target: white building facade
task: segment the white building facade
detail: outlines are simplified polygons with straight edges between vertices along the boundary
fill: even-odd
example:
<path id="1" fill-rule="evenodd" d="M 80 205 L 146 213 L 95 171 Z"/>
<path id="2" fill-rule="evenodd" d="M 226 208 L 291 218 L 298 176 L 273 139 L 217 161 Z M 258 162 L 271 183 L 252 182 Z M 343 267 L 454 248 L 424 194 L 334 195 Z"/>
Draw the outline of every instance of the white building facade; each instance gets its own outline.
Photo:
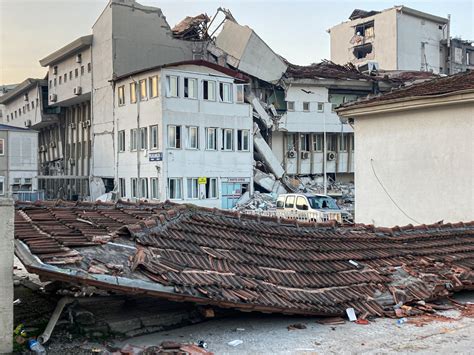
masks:
<path id="1" fill-rule="evenodd" d="M 202 61 L 190 61 L 160 67 L 127 75 L 115 81 L 115 125 L 117 132 L 115 143 L 116 159 L 116 178 L 122 198 L 136 199 L 169 200 L 195 204 L 208 207 L 232 208 L 240 196 L 247 191 L 252 192 L 253 180 L 253 162 L 252 129 L 253 125 L 250 106 L 244 102 L 244 81 L 236 78 L 237 72 Z"/>

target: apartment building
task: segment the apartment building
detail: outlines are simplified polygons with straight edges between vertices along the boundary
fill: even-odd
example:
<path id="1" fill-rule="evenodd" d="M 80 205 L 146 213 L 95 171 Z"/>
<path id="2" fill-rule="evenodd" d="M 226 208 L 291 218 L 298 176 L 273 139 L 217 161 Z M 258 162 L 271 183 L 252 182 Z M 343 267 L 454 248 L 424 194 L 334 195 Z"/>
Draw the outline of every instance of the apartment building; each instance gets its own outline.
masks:
<path id="1" fill-rule="evenodd" d="M 0 197 L 7 197 L 24 200 L 35 200 L 39 197 L 37 195 L 38 153 L 38 132 L 31 129 L 2 124 L 0 124 Z"/>
<path id="2" fill-rule="evenodd" d="M 449 37 L 449 19 L 425 13 L 405 6 L 396 6 L 382 11 L 366 11 L 358 9 L 354 10 L 347 21 L 332 27 L 328 31 L 330 35 L 331 59 L 335 63 L 343 65 L 349 62 L 363 69 L 370 69 L 375 66 L 385 70 L 412 70 L 431 71 L 435 73 L 445 73 L 444 62 L 440 57 L 441 41 Z"/>
<path id="3" fill-rule="evenodd" d="M 152 199 L 192 203 L 206 207 L 231 208 L 242 194 L 253 189 L 253 170 L 252 121 L 250 105 L 244 103 L 244 85 L 248 80 L 238 72 L 201 60 L 164 65 L 124 75 L 114 81 L 116 97 L 115 101 L 116 153 L 116 176 L 122 198 L 133 199 Z"/>

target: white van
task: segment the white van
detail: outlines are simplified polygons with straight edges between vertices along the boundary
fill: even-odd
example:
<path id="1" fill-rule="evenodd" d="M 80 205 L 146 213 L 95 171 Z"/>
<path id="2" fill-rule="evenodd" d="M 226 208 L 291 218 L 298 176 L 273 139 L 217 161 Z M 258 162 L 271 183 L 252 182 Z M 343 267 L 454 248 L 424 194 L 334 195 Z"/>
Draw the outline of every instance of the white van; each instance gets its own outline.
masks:
<path id="1" fill-rule="evenodd" d="M 290 194 L 282 194 L 278 196 L 276 206 L 277 210 L 277 214 L 287 218 L 291 218 L 300 220 L 321 222 L 322 221 L 335 220 L 341 223 L 353 220 L 352 217 L 348 212 L 341 210 L 334 199 L 329 196 L 305 193 L 294 193 Z"/>

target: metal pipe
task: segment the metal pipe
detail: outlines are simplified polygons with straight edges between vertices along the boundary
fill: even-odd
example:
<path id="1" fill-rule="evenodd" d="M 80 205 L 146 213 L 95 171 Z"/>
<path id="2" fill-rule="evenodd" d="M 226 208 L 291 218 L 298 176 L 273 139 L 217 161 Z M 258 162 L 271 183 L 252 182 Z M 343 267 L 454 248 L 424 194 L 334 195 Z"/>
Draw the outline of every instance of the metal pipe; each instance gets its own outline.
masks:
<path id="1" fill-rule="evenodd" d="M 73 302 L 75 298 L 68 297 L 64 297 L 59 300 L 55 309 L 48 323 L 48 324 L 43 332 L 38 338 L 38 340 L 40 344 L 45 344 L 50 338 L 51 334 L 55 328 L 56 324 L 60 317 L 65 306 Z"/>

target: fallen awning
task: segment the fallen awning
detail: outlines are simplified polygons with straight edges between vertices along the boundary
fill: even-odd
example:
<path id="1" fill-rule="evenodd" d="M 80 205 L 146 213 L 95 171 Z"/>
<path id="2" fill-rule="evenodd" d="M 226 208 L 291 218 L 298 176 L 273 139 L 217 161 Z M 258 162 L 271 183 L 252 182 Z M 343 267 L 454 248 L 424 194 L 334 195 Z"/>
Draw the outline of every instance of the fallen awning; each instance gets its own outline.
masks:
<path id="1" fill-rule="evenodd" d="M 93 286 L 106 290 L 126 293 L 145 294 L 175 301 L 185 301 L 247 311 L 274 312 L 289 314 L 320 315 L 340 315 L 348 308 L 354 308 L 356 312 L 379 316 L 393 313 L 394 304 L 420 300 L 432 300 L 462 289 L 474 288 L 474 222 L 385 228 L 369 226 L 338 227 L 335 223 L 313 224 L 241 214 L 234 212 L 169 203 L 155 204 L 59 202 L 17 203 L 15 222 L 15 251 L 28 270 L 49 279 Z"/>

